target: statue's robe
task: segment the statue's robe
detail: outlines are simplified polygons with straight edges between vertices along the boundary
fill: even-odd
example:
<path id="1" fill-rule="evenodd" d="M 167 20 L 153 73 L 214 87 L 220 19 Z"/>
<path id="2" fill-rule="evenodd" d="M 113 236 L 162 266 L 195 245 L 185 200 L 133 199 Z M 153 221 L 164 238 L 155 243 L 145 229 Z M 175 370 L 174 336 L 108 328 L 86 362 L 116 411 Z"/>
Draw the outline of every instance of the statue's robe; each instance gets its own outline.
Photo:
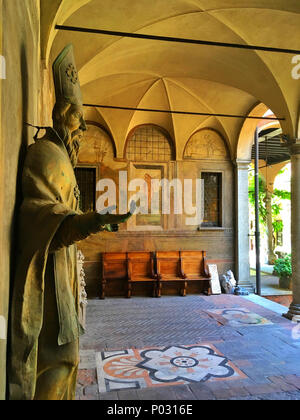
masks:
<path id="1" fill-rule="evenodd" d="M 15 280 L 13 288 L 11 319 L 11 337 L 9 387 L 11 400 L 52 399 L 74 399 L 79 356 L 78 351 L 79 336 L 84 332 L 78 318 L 79 308 L 79 289 L 77 271 L 77 257 L 76 244 L 51 252 L 51 243 L 61 225 L 68 216 L 80 214 L 78 188 L 72 165 L 65 147 L 61 140 L 50 130 L 43 139 L 39 140 L 28 149 L 23 173 L 22 184 L 24 198 L 20 212 L 19 224 L 18 251 Z"/>

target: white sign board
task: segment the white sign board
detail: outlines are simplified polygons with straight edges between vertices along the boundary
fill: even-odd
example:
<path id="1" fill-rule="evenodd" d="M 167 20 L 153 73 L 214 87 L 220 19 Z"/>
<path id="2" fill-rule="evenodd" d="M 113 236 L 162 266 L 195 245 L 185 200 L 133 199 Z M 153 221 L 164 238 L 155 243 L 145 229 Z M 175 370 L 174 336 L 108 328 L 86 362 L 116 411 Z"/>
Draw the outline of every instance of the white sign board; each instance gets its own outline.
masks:
<path id="1" fill-rule="evenodd" d="M 208 267 L 209 273 L 211 277 L 210 284 L 211 282 L 211 288 L 212 294 L 220 294 L 222 293 L 220 284 L 218 271 L 217 266 L 216 264 L 208 264 Z"/>

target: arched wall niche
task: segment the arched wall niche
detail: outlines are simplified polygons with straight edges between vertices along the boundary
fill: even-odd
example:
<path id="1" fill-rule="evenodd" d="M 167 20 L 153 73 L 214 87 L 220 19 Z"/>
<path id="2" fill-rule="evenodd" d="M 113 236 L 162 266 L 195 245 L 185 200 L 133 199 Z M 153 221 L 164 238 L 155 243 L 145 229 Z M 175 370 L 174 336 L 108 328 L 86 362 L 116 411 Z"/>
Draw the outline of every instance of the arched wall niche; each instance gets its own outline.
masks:
<path id="1" fill-rule="evenodd" d="M 175 143 L 169 133 L 163 128 L 154 124 L 142 124 L 133 128 L 129 133 L 126 140 L 124 150 L 124 159 L 130 160 L 154 162 L 172 161 L 176 160 L 176 148 Z"/>
<path id="2" fill-rule="evenodd" d="M 183 155 L 183 159 L 188 160 L 200 160 L 204 159 L 219 160 L 229 160 L 230 156 L 226 142 L 221 134 L 217 130 L 208 127 L 204 127 L 194 133 L 189 139 L 186 144 Z"/>
<path id="3" fill-rule="evenodd" d="M 97 163 L 102 163 L 105 161 L 112 161 L 116 156 L 116 147 L 113 139 L 111 135 L 107 130 L 107 129 L 100 124 L 99 123 L 87 120 L 86 123 L 88 128 L 81 141 L 80 152 L 79 151 L 78 163 L 86 163 L 90 164 Z"/>

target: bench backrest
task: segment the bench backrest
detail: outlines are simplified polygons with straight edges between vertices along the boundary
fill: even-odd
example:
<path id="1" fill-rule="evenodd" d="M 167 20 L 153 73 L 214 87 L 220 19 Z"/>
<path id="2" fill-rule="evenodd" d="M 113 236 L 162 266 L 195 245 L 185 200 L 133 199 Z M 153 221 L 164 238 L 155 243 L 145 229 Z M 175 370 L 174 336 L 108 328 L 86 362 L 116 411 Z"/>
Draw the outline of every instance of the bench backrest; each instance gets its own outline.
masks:
<path id="1" fill-rule="evenodd" d="M 103 277 L 108 279 L 127 278 L 129 270 L 131 277 L 140 276 L 147 276 L 152 275 L 156 272 L 162 275 L 170 275 L 179 276 L 183 273 L 186 275 L 195 275 L 208 276 L 208 271 L 206 261 L 206 251 L 158 251 L 156 254 L 156 265 L 154 259 L 154 252 L 110 252 L 102 254 L 102 271 Z"/>
<path id="2" fill-rule="evenodd" d="M 120 278 L 127 278 L 127 252 L 122 253 L 112 252 L 107 253 L 102 253 L 102 271 L 103 277 L 115 279 Z"/>
<path id="3" fill-rule="evenodd" d="M 181 264 L 182 270 L 185 275 L 207 276 L 206 257 L 206 252 L 204 251 L 182 251 L 180 252 Z"/>
<path id="4" fill-rule="evenodd" d="M 172 251 L 168 252 L 168 251 L 164 252 L 160 251 L 156 253 L 157 271 L 159 274 L 164 275 L 170 275 L 179 276 L 180 274 L 180 255 L 179 251 Z"/>
<path id="5" fill-rule="evenodd" d="M 128 257 L 129 271 L 132 278 L 136 277 L 145 276 L 154 276 L 154 263 L 153 259 L 154 257 L 152 252 L 128 252 Z"/>

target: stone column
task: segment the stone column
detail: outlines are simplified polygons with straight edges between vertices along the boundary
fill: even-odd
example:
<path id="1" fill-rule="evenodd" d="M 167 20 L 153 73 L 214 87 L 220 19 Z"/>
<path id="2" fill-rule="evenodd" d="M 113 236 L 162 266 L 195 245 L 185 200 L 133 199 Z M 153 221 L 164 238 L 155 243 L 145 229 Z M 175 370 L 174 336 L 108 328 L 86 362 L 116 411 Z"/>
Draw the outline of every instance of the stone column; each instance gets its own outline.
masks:
<path id="1" fill-rule="evenodd" d="M 291 155 L 291 231 L 292 265 L 293 300 L 291 305 L 287 314 L 284 314 L 285 317 L 296 322 L 300 322 L 300 245 L 300 139 L 294 139 L 290 140 L 287 140 Z"/>
<path id="2" fill-rule="evenodd" d="M 246 288 L 252 292 L 254 291 L 252 283 L 250 281 L 249 247 L 249 208 L 248 185 L 248 174 L 250 161 L 240 160 L 236 160 L 235 164 L 236 172 L 236 181 L 235 198 L 236 204 L 235 209 L 236 251 L 235 253 L 236 257 L 236 270 L 235 275 L 240 286 Z"/>

